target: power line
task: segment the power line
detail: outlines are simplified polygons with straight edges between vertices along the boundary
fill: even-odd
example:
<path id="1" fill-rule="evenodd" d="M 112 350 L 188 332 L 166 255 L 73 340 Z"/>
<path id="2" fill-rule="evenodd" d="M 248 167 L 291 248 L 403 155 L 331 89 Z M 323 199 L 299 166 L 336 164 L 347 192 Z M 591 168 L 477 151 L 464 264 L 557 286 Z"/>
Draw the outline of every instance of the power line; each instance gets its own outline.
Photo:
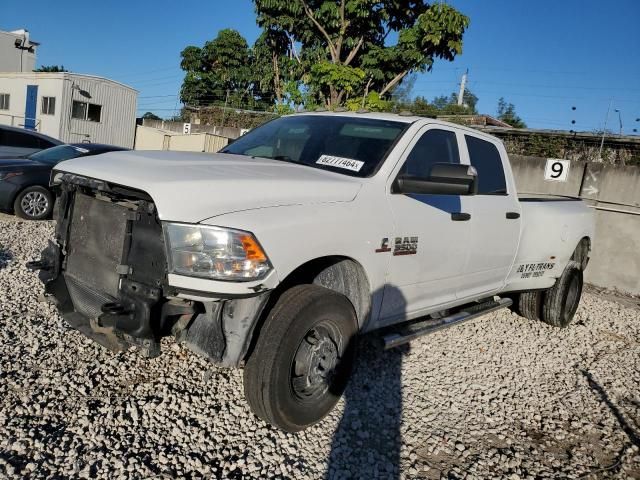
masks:
<path id="1" fill-rule="evenodd" d="M 145 70 L 134 72 L 128 71 L 130 72 L 123 74 L 125 75 L 119 75 L 120 78 L 127 78 L 136 77 L 144 75 L 151 73 L 157 73 L 162 71 L 166 71 L 174 69 L 179 69 L 180 67 L 176 65 L 173 65 L 173 66 L 155 69 L 149 70 Z"/>
<path id="2" fill-rule="evenodd" d="M 172 97 L 176 97 L 179 95 L 176 94 L 172 95 L 154 95 L 137 97 L 140 98 L 157 98 Z"/>

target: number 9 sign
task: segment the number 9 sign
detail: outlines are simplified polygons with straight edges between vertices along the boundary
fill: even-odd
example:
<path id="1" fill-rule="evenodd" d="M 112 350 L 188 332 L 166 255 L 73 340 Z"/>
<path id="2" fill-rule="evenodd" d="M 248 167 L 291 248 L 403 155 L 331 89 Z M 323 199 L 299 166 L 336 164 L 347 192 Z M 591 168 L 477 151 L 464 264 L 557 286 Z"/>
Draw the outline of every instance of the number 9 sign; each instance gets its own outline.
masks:
<path id="1" fill-rule="evenodd" d="M 570 167 L 570 160 L 552 159 L 547 159 L 545 170 L 545 174 L 544 179 L 550 181 L 555 181 L 566 182 L 567 180 Z"/>

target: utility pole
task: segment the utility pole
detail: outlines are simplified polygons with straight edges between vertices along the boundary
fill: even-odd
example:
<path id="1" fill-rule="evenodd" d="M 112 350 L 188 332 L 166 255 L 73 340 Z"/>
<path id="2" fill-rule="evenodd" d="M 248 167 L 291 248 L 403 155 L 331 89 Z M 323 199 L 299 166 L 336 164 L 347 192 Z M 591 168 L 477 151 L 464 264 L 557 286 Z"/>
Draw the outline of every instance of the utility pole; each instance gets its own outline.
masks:
<path id="1" fill-rule="evenodd" d="M 623 133 L 623 126 L 620 109 L 615 109 L 615 112 L 618 113 L 619 121 L 619 129 L 620 127 L 619 133 L 621 137 Z"/>
<path id="2" fill-rule="evenodd" d="M 606 129 L 608 121 L 610 110 L 612 106 L 612 103 L 613 99 L 611 99 L 608 107 L 603 130 L 600 148 L 599 151 L 599 157 L 602 162 L 602 154 L 605 137 L 606 133 Z"/>
<path id="3" fill-rule="evenodd" d="M 458 96 L 458 100 L 457 102 L 458 106 L 462 106 L 464 103 L 464 95 L 468 74 L 468 68 L 465 73 L 463 75 L 461 81 L 460 88 Z"/>
<path id="4" fill-rule="evenodd" d="M 221 123 L 222 123 L 221 127 L 224 127 L 224 123 L 225 119 L 227 106 L 229 98 L 229 90 L 228 88 L 226 92 L 225 103 L 223 109 L 223 114 Z"/>

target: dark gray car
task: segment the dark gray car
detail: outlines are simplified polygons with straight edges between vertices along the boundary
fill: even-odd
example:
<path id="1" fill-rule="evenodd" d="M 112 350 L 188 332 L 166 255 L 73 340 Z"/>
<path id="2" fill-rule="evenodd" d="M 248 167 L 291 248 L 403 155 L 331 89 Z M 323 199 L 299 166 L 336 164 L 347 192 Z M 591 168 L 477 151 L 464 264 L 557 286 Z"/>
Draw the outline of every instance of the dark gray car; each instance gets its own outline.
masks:
<path id="1" fill-rule="evenodd" d="M 49 179 L 52 168 L 59 162 L 73 158 L 97 155 L 108 152 L 128 149 L 110 145 L 85 143 L 77 144 L 64 144 L 40 151 L 27 156 L 10 158 L 0 156 L 0 211 L 11 211 L 21 218 L 33 220 L 48 219 L 52 212 L 54 196 L 49 188 Z"/>
<path id="2" fill-rule="evenodd" d="M 63 142 L 52 137 L 30 130 L 8 126 L 0 125 L 0 157 L 9 157 L 25 156 L 35 152 L 62 144 Z"/>

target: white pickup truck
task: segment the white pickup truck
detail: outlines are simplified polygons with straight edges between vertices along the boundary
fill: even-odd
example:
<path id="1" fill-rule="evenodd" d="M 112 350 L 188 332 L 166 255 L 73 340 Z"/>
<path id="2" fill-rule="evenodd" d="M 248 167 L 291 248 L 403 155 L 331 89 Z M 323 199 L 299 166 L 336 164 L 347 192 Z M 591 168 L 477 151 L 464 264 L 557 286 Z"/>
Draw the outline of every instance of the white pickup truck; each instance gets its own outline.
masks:
<path id="1" fill-rule="evenodd" d="M 410 115 L 316 112 L 281 117 L 253 130 L 214 155 L 171 152 L 112 152 L 97 158 L 69 160 L 58 165 L 50 180 L 57 191 L 56 235 L 38 262 L 31 262 L 45 284 L 45 297 L 54 303 L 70 325 L 114 351 L 136 345 L 152 357 L 160 353 L 160 338 L 170 336 L 218 365 L 244 366 L 244 390 L 248 403 L 259 417 L 287 431 L 297 431 L 319 421 L 331 410 L 344 390 L 355 356 L 355 339 L 360 333 L 379 330 L 387 349 L 428 333 L 507 306 L 527 317 L 561 327 L 570 324 L 579 302 L 594 229 L 592 212 L 578 199 L 517 194 L 505 147 L 494 137 L 457 125 Z"/>

